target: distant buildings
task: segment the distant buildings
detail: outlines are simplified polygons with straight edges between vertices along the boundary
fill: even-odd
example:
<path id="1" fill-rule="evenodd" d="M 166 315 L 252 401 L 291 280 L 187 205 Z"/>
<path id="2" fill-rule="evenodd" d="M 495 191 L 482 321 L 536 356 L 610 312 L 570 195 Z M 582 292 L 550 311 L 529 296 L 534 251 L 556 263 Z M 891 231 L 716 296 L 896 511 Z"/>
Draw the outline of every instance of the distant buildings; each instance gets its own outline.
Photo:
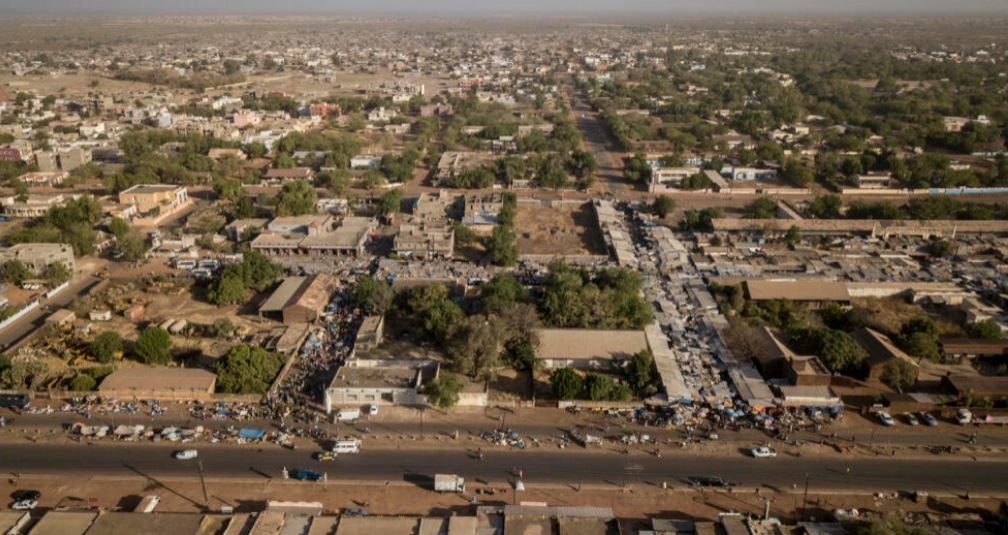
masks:
<path id="1" fill-rule="evenodd" d="M 331 256 L 348 256 L 355 257 L 363 255 L 365 246 L 375 225 L 374 218 L 358 217 L 346 217 L 338 227 L 334 227 L 333 215 L 307 215 L 301 216 L 276 218 L 251 242 L 251 248 L 272 256 L 294 255 Z"/>
<path id="2" fill-rule="evenodd" d="M 29 195 L 25 200 L 20 201 L 14 196 L 7 197 L 2 200 L 4 214 L 10 217 L 17 218 L 31 218 L 42 217 L 53 208 L 65 204 L 71 200 L 78 198 L 80 194 L 59 194 L 37 194 Z"/>
<path id="3" fill-rule="evenodd" d="M 191 202 L 186 187 L 164 184 L 143 184 L 134 186 L 119 193 L 119 205 L 129 205 L 134 206 L 137 214 L 131 222 L 136 226 L 153 226 L 188 206 Z"/>
<path id="4" fill-rule="evenodd" d="M 420 224 L 403 224 L 394 239 L 393 251 L 401 257 L 418 258 L 430 260 L 435 259 L 448 259 L 452 257 L 454 244 L 454 228 L 449 222 L 428 222 Z"/>

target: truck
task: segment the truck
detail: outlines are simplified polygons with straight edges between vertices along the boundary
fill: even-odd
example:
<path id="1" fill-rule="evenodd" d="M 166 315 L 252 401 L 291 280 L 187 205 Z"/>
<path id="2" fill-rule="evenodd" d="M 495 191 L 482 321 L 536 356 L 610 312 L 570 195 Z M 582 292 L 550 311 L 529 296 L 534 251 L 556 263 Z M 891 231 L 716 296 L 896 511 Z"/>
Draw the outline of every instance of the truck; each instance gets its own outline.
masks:
<path id="1" fill-rule="evenodd" d="M 451 474 L 436 474 L 434 478 L 434 490 L 443 493 L 447 492 L 460 493 L 465 493 L 465 482 L 463 477 Z"/>
<path id="2" fill-rule="evenodd" d="M 359 440 L 336 440 L 331 451 L 336 454 L 355 454 L 360 452 L 361 444 Z"/>
<path id="3" fill-rule="evenodd" d="M 359 408 L 352 409 L 342 409 L 338 411 L 333 422 L 349 421 L 353 421 L 359 419 L 361 415 L 361 412 Z"/>

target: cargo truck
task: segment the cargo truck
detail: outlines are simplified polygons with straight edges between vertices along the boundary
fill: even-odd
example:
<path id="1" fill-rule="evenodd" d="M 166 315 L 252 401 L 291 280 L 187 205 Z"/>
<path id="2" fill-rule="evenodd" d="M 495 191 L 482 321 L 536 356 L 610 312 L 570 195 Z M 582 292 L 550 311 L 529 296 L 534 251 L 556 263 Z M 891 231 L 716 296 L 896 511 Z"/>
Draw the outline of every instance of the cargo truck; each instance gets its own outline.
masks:
<path id="1" fill-rule="evenodd" d="M 443 493 L 447 492 L 458 493 L 465 493 L 465 483 L 463 478 L 456 475 L 442 474 L 436 474 L 434 478 L 434 490 Z"/>

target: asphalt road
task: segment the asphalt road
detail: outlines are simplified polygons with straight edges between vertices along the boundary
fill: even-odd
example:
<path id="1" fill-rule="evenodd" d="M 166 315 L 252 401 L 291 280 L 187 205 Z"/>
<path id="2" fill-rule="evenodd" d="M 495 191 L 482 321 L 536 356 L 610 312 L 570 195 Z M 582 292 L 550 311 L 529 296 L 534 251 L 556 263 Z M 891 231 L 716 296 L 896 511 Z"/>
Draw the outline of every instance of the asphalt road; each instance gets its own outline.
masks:
<path id="1" fill-rule="evenodd" d="M 1008 461 L 974 461 L 964 458 L 923 461 L 888 459 L 822 460 L 788 457 L 757 459 L 742 457 L 696 457 L 672 454 L 661 458 L 640 455 L 620 456 L 582 452 L 570 453 L 532 449 L 522 451 L 486 452 L 482 462 L 471 452 L 436 450 L 377 450 L 341 456 L 331 463 L 311 460 L 312 451 L 249 446 L 211 446 L 199 448 L 199 459 L 208 478 L 279 478 L 282 468 L 311 468 L 326 473 L 330 482 L 341 480 L 404 481 L 426 486 L 435 473 L 454 473 L 473 481 L 482 481 L 497 485 L 508 482 L 514 470 L 521 470 L 525 483 L 626 485 L 643 484 L 659 485 L 663 481 L 680 488 L 691 475 L 717 475 L 748 488 L 759 486 L 784 491 L 803 486 L 808 473 L 810 491 L 906 491 L 923 490 L 939 493 L 1004 493 L 1008 488 Z M 0 462 L 0 471 L 31 476 L 83 475 L 100 476 L 142 476 L 152 478 L 198 477 L 197 462 L 172 460 L 170 454 L 181 446 L 148 445 L 50 445 L 20 444 L 4 446 Z"/>
<path id="2" fill-rule="evenodd" d="M 92 287 L 102 282 L 101 279 L 88 275 L 76 280 L 71 281 L 70 285 L 50 299 L 40 298 L 40 306 L 6 327 L 0 331 L 0 346 L 4 347 L 11 346 L 28 336 L 37 328 L 43 325 L 46 317 L 57 309 L 67 305 L 80 295 L 87 293 Z M 46 305 L 50 306 L 50 312 L 43 311 Z"/>

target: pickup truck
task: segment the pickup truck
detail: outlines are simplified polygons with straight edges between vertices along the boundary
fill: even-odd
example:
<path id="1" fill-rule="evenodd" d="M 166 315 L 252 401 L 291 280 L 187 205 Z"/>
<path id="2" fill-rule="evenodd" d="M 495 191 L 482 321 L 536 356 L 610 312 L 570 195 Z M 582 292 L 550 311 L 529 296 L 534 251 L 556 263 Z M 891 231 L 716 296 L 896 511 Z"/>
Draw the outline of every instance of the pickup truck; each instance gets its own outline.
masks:
<path id="1" fill-rule="evenodd" d="M 758 447 L 760 448 L 755 448 L 750 451 L 752 456 L 755 458 L 774 458 L 777 456 L 777 452 L 774 449 L 766 447 Z"/>

